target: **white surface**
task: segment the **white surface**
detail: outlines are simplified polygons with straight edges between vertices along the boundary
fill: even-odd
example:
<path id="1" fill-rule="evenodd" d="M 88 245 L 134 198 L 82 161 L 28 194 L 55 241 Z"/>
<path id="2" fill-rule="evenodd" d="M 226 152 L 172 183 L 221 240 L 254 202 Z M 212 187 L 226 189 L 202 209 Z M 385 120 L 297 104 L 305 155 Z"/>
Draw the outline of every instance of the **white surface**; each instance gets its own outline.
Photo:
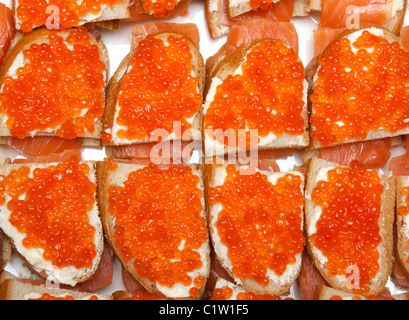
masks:
<path id="1" fill-rule="evenodd" d="M 110 65 L 109 78 L 114 73 L 122 60 L 129 52 L 131 40 L 131 26 L 138 22 L 122 22 L 118 31 L 101 30 L 102 39 L 107 47 L 110 58 Z M 210 56 L 216 53 L 220 47 L 224 44 L 226 38 L 225 36 L 215 40 L 211 40 L 206 24 L 204 12 L 204 0 L 193 0 L 189 8 L 189 16 L 176 18 L 168 21 L 177 22 L 185 22 L 196 23 L 199 29 L 201 38 L 200 45 L 200 50 L 205 61 Z M 313 30 L 317 28 L 319 18 L 319 14 L 313 12 L 309 17 L 292 19 L 299 36 L 299 56 L 306 67 L 313 56 Z M 17 276 L 26 277 L 35 277 L 27 268 L 23 266 L 22 262 L 14 253 L 5 270 Z M 98 292 L 100 293 L 109 294 L 117 290 L 124 290 L 121 277 L 121 267 L 118 261 L 114 259 L 114 277 L 112 285 Z M 284 160 L 277 161 L 282 171 L 288 171 L 293 169 L 294 164 L 301 165 L 302 161 L 298 152 L 291 158 Z M 84 160 L 102 160 L 105 155 L 104 149 L 84 149 L 83 154 Z M 25 156 L 0 145 L 0 157 L 20 158 Z M 408 290 L 402 290 L 389 281 L 387 285 L 390 289 L 392 294 L 403 292 Z M 290 297 L 299 298 L 298 287 L 297 281 L 292 288 Z M 392 157 L 404 153 L 403 147 L 396 147 L 392 149 Z M 409 25 L 409 15 L 407 15 L 404 25 Z M 9 6 L 10 0 L 0 0 L 0 2 L 5 3 Z"/>

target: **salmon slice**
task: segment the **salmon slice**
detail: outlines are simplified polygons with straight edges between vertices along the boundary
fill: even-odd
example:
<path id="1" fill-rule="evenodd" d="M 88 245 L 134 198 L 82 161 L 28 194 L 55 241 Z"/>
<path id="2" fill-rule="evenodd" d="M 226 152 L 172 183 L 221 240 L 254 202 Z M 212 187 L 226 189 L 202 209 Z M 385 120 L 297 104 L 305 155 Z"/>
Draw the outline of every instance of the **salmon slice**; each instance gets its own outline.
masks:
<path id="1" fill-rule="evenodd" d="M 256 40 L 264 38 L 270 38 L 279 39 L 283 41 L 298 53 L 298 36 L 294 24 L 286 22 L 276 22 L 263 18 L 256 18 L 252 19 L 245 19 L 237 21 L 231 28 L 231 30 L 227 37 L 226 46 L 227 53 L 235 49 L 248 44 Z"/>
<path id="2" fill-rule="evenodd" d="M 129 7 L 131 18 L 126 20 L 134 21 L 138 21 L 148 19 L 157 18 L 155 19 L 159 19 L 161 18 L 154 17 L 148 13 L 144 12 L 142 12 L 143 8 L 139 6 L 135 0 L 131 0 L 129 6 Z M 180 16 L 185 16 L 189 13 L 188 9 L 190 2 L 190 0 L 183 0 L 172 10 L 171 10 L 167 16 L 162 18 L 172 18 Z"/>
<path id="3" fill-rule="evenodd" d="M 348 27 L 347 24 L 356 22 L 358 21 L 353 21 L 354 17 L 359 17 L 359 23 L 361 24 L 368 23 L 380 25 L 385 27 L 392 21 L 393 1 L 383 0 L 321 0 L 321 16 L 320 27 L 325 28 L 341 28 Z"/>
<path id="4" fill-rule="evenodd" d="M 402 28 L 400 32 L 401 41 L 406 50 L 409 51 L 409 26 L 406 26 Z"/>
<path id="5" fill-rule="evenodd" d="M 392 140 L 389 138 L 375 140 L 354 142 L 355 143 L 349 143 L 337 146 L 320 149 L 319 154 L 319 158 L 343 165 L 349 166 L 352 161 L 356 160 L 362 163 L 367 168 L 383 167 L 387 163 L 390 157 L 391 141 Z"/>
<path id="6" fill-rule="evenodd" d="M 80 149 L 69 149 L 59 153 L 51 153 L 47 155 L 37 155 L 31 156 L 25 159 L 15 159 L 12 164 L 31 163 L 42 163 L 61 162 L 69 160 L 73 160 L 80 161 L 82 160 L 82 157 Z"/>
<path id="7" fill-rule="evenodd" d="M 398 285 L 405 287 L 409 287 L 409 281 L 405 275 L 401 266 L 399 262 L 395 260 L 394 266 L 393 269 L 393 274 L 396 281 Z"/>
<path id="8" fill-rule="evenodd" d="M 154 142 L 140 144 L 124 145 L 111 147 L 111 155 L 113 158 L 124 159 L 136 158 L 137 159 L 149 159 L 152 161 L 156 160 L 163 161 L 169 160 L 188 161 L 192 156 L 194 151 L 201 151 L 201 141 L 182 141 L 178 140 L 176 141 L 166 141 L 158 143 Z"/>
<path id="9" fill-rule="evenodd" d="M 1 66 L 7 53 L 16 31 L 15 30 L 12 11 L 4 4 L 0 2 L 0 66 Z"/>
<path id="10" fill-rule="evenodd" d="M 409 168 L 407 168 L 405 167 L 407 158 L 406 154 L 402 154 L 404 155 L 397 156 L 392 158 L 389 163 L 389 171 L 391 171 L 392 172 L 394 176 L 405 176 L 409 175 Z"/>
<path id="11" fill-rule="evenodd" d="M 52 153 L 59 153 L 71 149 L 77 149 L 81 148 L 82 144 L 82 139 L 77 138 L 71 140 L 58 137 L 38 136 L 34 137 L 27 137 L 23 139 L 20 139 L 16 137 L 12 137 L 8 138 L 7 142 L 7 146 L 18 151 L 32 155 L 48 155 Z"/>
<path id="12" fill-rule="evenodd" d="M 318 29 L 313 31 L 314 37 L 314 51 L 315 57 L 317 57 L 322 54 L 329 44 L 333 42 L 336 37 L 346 29 L 344 28 L 335 28 L 337 29 L 329 28 L 320 28 Z"/>
<path id="13" fill-rule="evenodd" d="M 282 0 L 276 3 L 271 4 L 270 8 L 265 10 L 259 8 L 245 13 L 241 15 L 231 18 L 229 17 L 227 9 L 227 0 L 219 0 L 218 6 L 223 9 L 218 11 L 219 15 L 219 23 L 226 26 L 231 26 L 235 23 L 240 20 L 246 19 L 263 18 L 268 19 L 272 21 L 285 22 L 290 22 L 293 14 L 294 8 L 294 0 Z"/>
<path id="14" fill-rule="evenodd" d="M 132 26 L 131 32 L 132 36 L 131 45 L 131 52 L 135 52 L 137 48 L 140 41 L 145 39 L 149 34 L 156 34 L 162 32 L 171 32 L 182 33 L 190 38 L 197 48 L 199 49 L 200 40 L 200 36 L 198 28 L 196 24 L 190 23 L 181 23 L 159 22 L 150 22 L 143 24 L 139 24 Z"/>
<path id="15" fill-rule="evenodd" d="M 210 268 L 210 272 L 209 276 L 207 280 L 205 289 L 202 295 L 202 299 L 204 300 L 208 300 L 212 297 L 216 284 L 218 278 L 221 278 L 234 283 L 233 279 L 229 274 L 223 267 L 217 257 L 214 251 L 213 246 L 211 249 L 210 257 L 211 263 Z"/>
<path id="16" fill-rule="evenodd" d="M 123 264 L 121 270 L 122 277 L 122 281 L 125 288 L 127 292 L 131 293 L 138 292 L 148 292 L 123 266 Z"/>
<path id="17" fill-rule="evenodd" d="M 101 258 L 100 262 L 96 271 L 91 278 L 86 281 L 76 285 L 77 289 L 89 292 L 96 292 L 96 291 L 107 287 L 112 284 L 113 276 L 113 255 L 106 240 L 104 240 L 104 247 Z"/>
<path id="18" fill-rule="evenodd" d="M 329 286 L 326 281 L 312 263 L 306 249 L 304 249 L 302 256 L 302 264 L 299 279 L 299 287 L 302 300 L 315 300 L 316 288 L 321 284 Z"/>

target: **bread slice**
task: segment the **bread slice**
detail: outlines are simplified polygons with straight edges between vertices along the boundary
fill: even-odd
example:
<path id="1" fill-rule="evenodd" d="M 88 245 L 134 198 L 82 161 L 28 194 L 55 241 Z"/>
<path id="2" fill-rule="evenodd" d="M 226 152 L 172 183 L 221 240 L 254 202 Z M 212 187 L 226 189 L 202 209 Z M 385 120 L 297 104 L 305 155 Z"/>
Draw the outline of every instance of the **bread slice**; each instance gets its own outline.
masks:
<path id="1" fill-rule="evenodd" d="M 9 208 L 9 203 L 13 199 L 11 195 L 14 189 L 6 188 L 4 195 L 5 199 L 4 203 L 0 207 L 0 227 L 9 239 L 13 248 L 18 255 L 31 270 L 41 277 L 50 281 L 73 286 L 89 279 L 96 271 L 99 265 L 104 247 L 103 236 L 103 230 L 99 214 L 96 192 L 94 193 L 95 201 L 92 208 L 87 209 L 88 222 L 95 230 L 93 237 L 93 241 L 95 245 L 95 254 L 89 267 L 76 267 L 73 265 L 58 267 L 53 264 L 51 258 L 47 260 L 43 257 L 44 249 L 41 245 L 36 246 L 32 246 L 28 248 L 23 244 L 23 240 L 28 236 L 26 232 L 20 232 L 10 221 L 10 217 L 14 210 Z M 39 169 L 49 168 L 51 170 L 58 169 L 59 163 L 35 164 L 4 164 L 0 165 L 0 176 L 9 177 L 22 168 L 29 169 L 28 178 L 32 178 L 35 171 Z M 91 161 L 80 163 L 89 167 L 88 180 L 96 186 L 96 173 L 95 162 Z M 42 222 L 39 228 L 52 225 L 53 221 L 52 216 L 44 218 L 43 208 L 38 213 Z M 33 187 L 43 186 L 44 182 L 38 179 L 37 182 L 33 181 Z M 67 184 L 66 192 L 76 192 L 75 186 L 70 188 Z M 51 203 L 46 215 L 53 213 L 54 205 Z M 27 196 L 27 190 L 19 198 L 19 200 L 25 200 Z M 44 189 L 47 193 L 48 197 L 50 197 L 51 190 Z M 72 219 L 73 223 L 76 219 L 73 215 Z M 27 216 L 23 213 L 22 217 Z"/>
<path id="2" fill-rule="evenodd" d="M 49 31 L 44 28 L 40 28 L 25 36 L 17 36 L 13 46 L 9 51 L 6 57 L 2 68 L 0 72 L 0 93 L 3 91 L 4 79 L 9 76 L 15 77 L 16 71 L 17 69 L 27 63 L 28 61 L 23 55 L 24 50 L 28 49 L 33 44 L 50 43 L 49 39 L 49 35 L 56 33 L 53 31 Z M 102 117 L 96 119 L 94 123 L 94 132 L 85 131 L 82 137 L 84 147 L 91 146 L 89 147 L 100 146 L 101 142 L 102 126 Z M 105 70 L 103 73 L 104 81 L 107 81 L 109 70 L 109 58 L 107 49 L 102 41 L 98 40 L 91 36 L 89 40 L 90 43 L 97 46 L 99 51 L 99 57 L 105 66 Z M 4 138 L 4 142 L 7 137 L 11 137 L 11 133 L 5 124 L 8 118 L 6 114 L 0 113 L 0 123 L 4 124 L 0 128 L 0 137 Z M 58 127 L 56 128 L 49 128 L 45 130 L 36 130 L 29 132 L 30 137 L 39 135 L 48 136 L 57 136 Z M 73 29 L 69 30 L 57 32 L 65 41 Z M 106 93 L 105 87 L 101 92 L 101 94 L 103 105 L 105 105 Z"/>
<path id="3" fill-rule="evenodd" d="M 368 31 L 373 34 L 387 40 L 391 43 L 397 42 L 403 50 L 404 49 L 399 39 L 396 35 L 384 28 L 376 25 L 368 24 L 362 24 L 359 29 L 348 29 L 337 36 L 334 40 L 335 41 L 345 38 L 349 39 L 352 41 L 361 35 L 363 31 Z M 309 86 L 308 93 L 309 97 L 314 93 L 314 89 L 317 84 L 318 74 L 322 67 L 319 62 L 319 57 L 315 57 L 310 63 L 306 69 L 306 76 Z M 408 128 L 402 129 L 395 132 L 388 131 L 382 128 L 375 130 L 368 131 L 366 138 L 362 140 L 372 140 L 390 137 L 400 136 L 409 133 L 409 125 Z M 310 150 L 316 149 L 324 147 L 319 141 L 311 137 L 311 142 L 308 148 Z M 363 141 L 357 138 L 348 138 L 344 140 L 345 141 L 332 143 L 326 146 L 333 146 L 346 143 L 358 141 Z M 309 108 L 311 117 L 314 117 L 315 113 L 314 106 L 309 98 Z M 310 123 L 310 130 L 311 134 L 316 129 L 314 125 Z M 331 43 L 323 52 L 321 56 L 327 52 L 331 47 Z M 346 124 L 336 124 L 341 127 Z"/>
<path id="4" fill-rule="evenodd" d="M 352 284 L 352 278 L 349 279 L 343 274 L 331 276 L 326 266 L 328 259 L 316 246 L 311 240 L 311 236 L 317 232 L 316 225 L 320 218 L 322 213 L 322 208 L 312 200 L 312 194 L 319 181 L 327 181 L 327 173 L 333 169 L 339 167 L 339 165 L 331 162 L 313 157 L 310 161 L 307 173 L 305 213 L 305 219 L 307 242 L 307 247 L 311 258 L 314 265 L 324 278 L 333 288 L 346 292 L 353 293 L 351 286 L 347 286 L 347 280 Z M 377 248 L 379 255 L 379 269 L 374 277 L 368 283 L 369 290 L 368 294 L 375 295 L 379 294 L 384 288 L 392 271 L 393 229 L 394 213 L 395 204 L 394 197 L 396 185 L 395 178 L 387 173 L 380 176 L 382 184 L 384 188 L 381 198 L 381 210 L 379 220 L 379 232 L 381 237 L 381 241 Z"/>
<path id="5" fill-rule="evenodd" d="M 337 299 L 345 300 L 368 300 L 367 296 L 351 294 L 352 293 L 348 293 L 323 285 L 319 285 L 316 292 L 316 300 L 331 300 L 335 295 Z M 409 298 L 409 293 L 403 293 L 401 294 L 394 295 L 393 294 L 392 299 L 397 300 L 408 300 Z"/>
<path id="6" fill-rule="evenodd" d="M 121 126 L 117 124 L 116 120 L 118 115 L 119 109 L 117 95 L 125 76 L 132 66 L 130 64 L 131 54 L 130 52 L 123 60 L 115 73 L 110 80 L 107 91 L 107 100 L 103 123 L 103 131 L 112 135 L 112 140 L 109 142 L 104 141 L 105 146 L 125 145 L 149 142 L 150 141 L 157 141 L 157 138 L 146 137 L 140 140 L 136 139 L 132 140 L 118 137 L 117 133 Z M 192 56 L 191 64 L 193 68 L 192 73 L 198 80 L 198 93 L 203 94 L 205 82 L 205 71 L 203 58 L 198 50 L 191 40 L 189 38 L 189 46 Z M 192 134 L 189 140 L 201 140 L 202 116 L 201 106 L 196 114 L 196 115 L 188 120 L 191 124 L 191 132 Z M 166 43 L 169 36 L 181 37 L 186 36 L 180 33 L 170 32 L 160 32 L 162 33 L 155 34 L 154 37 L 161 40 Z M 172 133 L 162 140 L 163 141 L 175 139 L 175 134 Z"/>
<path id="7" fill-rule="evenodd" d="M 88 12 L 83 17 L 79 17 L 79 21 L 78 26 L 94 22 L 102 22 L 120 19 L 121 20 L 131 18 L 131 13 L 129 7 L 132 1 L 130 0 L 123 0 L 112 5 L 105 4 L 101 4 L 101 9 L 98 13 L 94 13 Z M 13 0 L 13 8 L 15 24 L 17 30 L 20 30 L 22 22 L 18 16 L 18 9 L 20 5 L 20 0 Z M 33 26 L 33 28 L 37 27 L 46 26 L 46 21 L 44 21 L 42 26 Z M 51 14 L 55 14 L 54 10 L 51 10 Z M 48 0 L 45 2 L 50 3 L 50 1 Z"/>
<path id="8" fill-rule="evenodd" d="M 0 299 L 3 300 L 43 300 L 42 298 L 44 294 L 48 294 L 52 298 L 63 299 L 68 298 L 74 300 L 113 300 L 112 296 L 104 294 L 83 292 L 65 289 L 49 287 L 43 284 L 39 284 L 25 279 L 5 279 L 1 285 L 0 290 Z"/>
<path id="9" fill-rule="evenodd" d="M 226 0 L 221 1 L 217 0 L 206 0 L 205 5 L 205 12 L 206 20 L 209 32 L 212 39 L 218 38 L 229 33 L 230 31 L 230 23 L 225 24 L 221 22 L 221 16 L 223 12 L 223 8 L 222 5 L 224 5 L 223 1 L 228 1 Z M 310 10 L 309 5 L 309 0 L 294 0 L 293 17 L 303 17 L 308 15 Z M 246 1 L 240 1 L 244 3 Z"/>
<path id="10" fill-rule="evenodd" d="M 2 271 L 9 261 L 11 256 L 12 250 L 11 244 L 10 241 L 7 236 L 6 237 L 4 233 L 0 228 L 0 242 L 1 240 L 0 247 L 1 254 L 0 261 L 0 271 Z M 6 159 L 0 159 L 0 164 L 10 164 L 11 160 L 8 158 L 4 158 Z M 0 282 L 1 284 L 1 279 Z"/>
<path id="11" fill-rule="evenodd" d="M 279 276 L 271 267 L 266 267 L 266 276 L 269 282 L 261 284 L 251 277 L 243 278 L 238 277 L 233 270 L 233 265 L 230 257 L 231 253 L 228 246 L 221 238 L 217 224 L 219 220 L 219 215 L 223 211 L 224 207 L 221 202 L 211 203 L 210 194 L 215 190 L 228 188 L 226 182 L 228 176 L 227 169 L 229 165 L 226 161 L 224 164 L 220 164 L 212 165 L 206 164 L 205 170 L 207 197 L 207 209 L 209 228 L 213 247 L 218 260 L 223 267 L 234 280 L 236 284 L 248 291 L 257 294 L 282 295 L 288 291 L 298 276 L 301 268 L 301 253 L 294 254 L 295 262 L 287 264 L 285 271 Z M 304 195 L 304 176 L 299 172 L 276 172 L 261 170 L 245 165 L 241 166 L 235 165 L 236 169 L 243 174 L 262 174 L 268 181 L 272 185 L 277 185 L 279 179 L 291 174 L 301 177 L 301 183 L 299 191 Z M 303 231 L 304 219 L 303 211 L 304 209 L 304 203 L 300 207 L 300 223 L 299 228 Z M 274 248 L 274 244 L 265 242 L 265 248 Z M 251 249 L 246 242 L 246 247 L 244 251 L 250 252 L 252 248 Z M 237 208 L 232 206 L 232 216 Z M 237 229 L 235 222 L 232 222 L 233 228 Z M 259 231 L 261 235 L 267 228 Z M 254 228 L 249 226 L 247 230 L 249 231 Z M 257 249 L 257 253 L 252 252 L 258 257 L 259 254 Z M 271 213 L 268 208 L 266 214 Z M 255 228 L 261 228 L 258 224 Z M 244 216 L 246 213 L 239 213 Z M 268 216 L 270 220 L 273 218 Z M 242 240 L 241 244 L 246 240 Z"/>
<path id="12" fill-rule="evenodd" d="M 191 248 L 200 259 L 202 265 L 185 274 L 193 280 L 188 284 L 177 281 L 171 287 L 160 283 L 156 277 L 151 278 L 138 271 L 134 264 L 136 253 L 132 253 L 127 259 L 125 256 L 125 251 L 119 247 L 116 238 L 116 230 L 124 227 L 117 225 L 117 217 L 113 215 L 111 210 L 113 205 L 110 204 L 110 188 L 127 185 L 131 183 L 127 178 L 140 173 L 151 165 L 149 161 L 142 160 L 137 163 L 124 163 L 117 162 L 115 168 L 107 161 L 97 163 L 98 187 L 98 196 L 100 207 L 102 220 L 105 234 L 114 252 L 125 268 L 140 284 L 150 292 L 159 294 L 170 299 L 184 299 L 197 298 L 191 295 L 192 288 L 198 289 L 198 294 L 203 293 L 205 287 L 204 283 L 195 284 L 194 280 L 198 277 L 208 278 L 210 270 L 210 252 L 205 211 L 204 183 L 202 165 L 189 165 L 192 174 L 198 177 L 198 182 L 196 186 L 202 193 L 200 198 L 201 206 L 200 212 L 193 208 L 194 202 L 184 203 L 192 207 L 192 221 L 196 221 L 199 228 L 206 228 L 206 240 Z M 163 249 L 159 248 L 156 256 L 149 257 L 144 254 L 143 258 L 148 266 L 155 260 L 161 260 L 176 264 L 183 260 L 176 256 L 169 257 Z M 158 232 L 159 228 L 153 231 L 148 228 L 141 226 L 143 230 L 130 241 L 127 246 L 130 247 L 138 245 L 138 241 L 144 241 L 145 244 L 156 246 L 153 240 L 142 240 L 138 237 L 142 234 L 144 235 L 150 232 Z M 190 249 L 185 248 L 186 237 L 182 232 L 180 236 L 181 242 L 177 249 L 186 255 Z M 178 236 L 180 227 L 178 223 L 178 228 L 170 230 L 168 226 L 163 228 L 170 240 L 173 237 Z M 164 210 L 166 214 L 166 208 L 163 208 L 163 199 L 158 199 L 155 204 L 159 213 Z M 162 170 L 173 170 L 176 166 L 161 165 L 160 167 L 154 167 Z M 166 225 L 172 221 L 172 217 L 167 215 L 163 220 L 163 225 Z M 143 201 L 133 207 L 136 216 L 139 205 L 145 205 Z M 162 186 L 167 185 L 169 181 L 153 181 Z M 186 215 L 182 210 L 178 219 L 181 219 Z M 166 240 L 161 240 L 159 245 L 166 245 Z M 181 187 L 178 183 L 173 190 L 180 189 Z M 158 188 L 152 187 L 148 192 L 153 192 Z M 169 199 L 170 203 L 174 203 L 178 205 L 175 200 Z M 197 221 L 196 213 L 200 216 L 200 221 Z M 145 188 L 151 188 L 149 183 Z M 174 191 L 172 195 L 178 195 Z M 183 168 L 189 171 L 184 165 Z M 156 220 L 151 220 L 152 224 Z M 141 269 L 145 271 L 147 267 Z M 196 247 L 200 244 L 199 248 Z"/>
<path id="13" fill-rule="evenodd" d="M 396 179 L 396 235 L 397 233 L 396 242 L 396 254 L 395 256 L 397 260 L 395 263 L 399 263 L 402 268 L 402 270 L 407 278 L 409 277 L 409 250 L 408 246 L 409 236 L 409 216 L 401 213 L 401 208 L 408 206 L 406 202 L 407 196 L 402 193 L 403 188 L 409 187 L 409 176 L 397 176 Z"/>
<path id="14" fill-rule="evenodd" d="M 208 68 L 207 73 L 205 98 L 205 102 L 203 106 L 203 112 L 204 120 L 203 129 L 206 124 L 206 114 L 214 99 L 218 88 L 228 76 L 242 73 L 241 66 L 246 61 L 248 53 L 249 54 L 255 47 L 273 39 L 260 39 L 239 48 L 226 55 L 226 50 L 222 47 L 219 53 L 214 56 L 211 67 Z M 291 135 L 285 132 L 280 136 L 276 136 L 274 133 L 270 132 L 268 136 L 264 137 L 260 137 L 260 142 L 254 148 L 261 150 L 269 149 L 292 148 L 300 149 L 309 145 L 308 120 L 307 93 L 308 84 L 304 79 L 303 86 L 303 97 L 304 105 L 301 115 L 304 121 L 304 133 L 299 135 Z M 213 138 L 213 130 L 208 131 L 205 128 L 203 134 L 205 147 L 204 151 L 206 158 L 209 158 L 239 151 L 240 146 L 228 146 Z M 302 63 L 299 57 L 297 62 Z M 232 106 L 226 106 L 227 109 Z"/>

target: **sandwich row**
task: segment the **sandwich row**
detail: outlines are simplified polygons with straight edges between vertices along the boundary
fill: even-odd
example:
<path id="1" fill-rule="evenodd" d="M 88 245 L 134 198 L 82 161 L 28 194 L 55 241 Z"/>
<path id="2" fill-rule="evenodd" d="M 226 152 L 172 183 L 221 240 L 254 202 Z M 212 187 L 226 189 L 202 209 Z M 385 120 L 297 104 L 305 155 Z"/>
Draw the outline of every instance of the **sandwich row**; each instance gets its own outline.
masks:
<path id="1" fill-rule="evenodd" d="M 307 170 L 298 169 L 290 172 L 277 172 L 262 167 L 242 166 L 225 163 L 217 165 L 158 165 L 143 160 L 118 161 L 109 158 L 102 162 L 78 162 L 74 160 L 48 164 L 4 164 L 0 166 L 0 226 L 16 251 L 33 271 L 44 279 L 72 286 L 92 278 L 101 260 L 104 234 L 123 266 L 147 291 L 164 298 L 179 299 L 201 298 L 210 275 L 212 247 L 220 264 L 234 283 L 246 291 L 258 295 L 280 296 L 288 292 L 300 274 L 304 250 L 307 250 L 316 269 L 331 287 L 345 293 L 364 297 L 375 296 L 384 290 L 392 270 L 392 251 L 396 248 L 396 259 L 405 275 L 409 274 L 408 216 L 409 210 L 409 178 L 380 174 L 375 170 L 368 170 L 356 161 L 348 167 L 315 158 L 310 159 Z M 223 292 L 217 291 L 216 297 L 223 297 Z M 394 224 L 396 228 L 396 241 L 394 241 Z"/>
<path id="2" fill-rule="evenodd" d="M 152 142 L 178 140 L 191 141 L 203 141 L 203 151 L 207 158 L 241 151 L 288 148 L 315 149 L 357 141 L 363 141 L 404 135 L 409 132 L 408 78 L 409 54 L 395 35 L 379 26 L 343 31 L 306 70 L 297 55 L 295 30 L 279 23 L 271 23 L 271 35 L 223 46 L 205 65 L 199 50 L 199 34 L 196 25 L 164 24 L 135 25 L 132 30 L 132 48 L 106 86 L 108 80 L 109 58 L 104 44 L 90 35 L 84 27 L 58 32 L 39 29 L 16 41 L 6 58 L 0 73 L 0 134 L 4 144 L 17 148 L 30 137 L 45 136 L 60 137 L 69 142 L 78 138 L 84 146 L 106 146 L 109 155 L 122 158 L 136 158 L 133 146 Z M 285 40 L 274 38 L 276 32 L 283 32 Z"/>

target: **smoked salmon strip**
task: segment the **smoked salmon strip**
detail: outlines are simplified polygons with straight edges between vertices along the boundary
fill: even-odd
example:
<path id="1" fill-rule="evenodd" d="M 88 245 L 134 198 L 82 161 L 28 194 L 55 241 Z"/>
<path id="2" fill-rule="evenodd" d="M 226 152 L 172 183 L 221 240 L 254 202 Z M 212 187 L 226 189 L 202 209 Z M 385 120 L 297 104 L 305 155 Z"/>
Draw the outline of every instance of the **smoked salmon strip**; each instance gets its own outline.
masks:
<path id="1" fill-rule="evenodd" d="M 391 22 L 393 9 L 393 1 L 383 0 L 321 0 L 321 13 L 320 28 L 339 28 L 352 27 L 348 24 L 358 23 L 363 24 L 368 23 L 380 25 L 386 27 Z M 355 20 L 359 18 L 359 22 Z"/>
<path id="2" fill-rule="evenodd" d="M 16 31 L 15 30 L 12 11 L 4 4 L 0 2 L 0 66 L 1 66 L 7 53 Z"/>
<path id="3" fill-rule="evenodd" d="M 283 41 L 298 53 L 298 35 L 296 30 L 294 24 L 286 22 L 276 22 L 263 18 L 256 18 L 252 19 L 245 19 L 237 21 L 231 28 L 231 30 L 227 37 L 226 44 L 226 49 L 228 53 L 235 49 L 251 43 L 256 40 L 264 38 L 268 38 L 279 39 Z"/>
<path id="4" fill-rule="evenodd" d="M 132 33 L 131 48 L 131 53 L 135 52 L 137 48 L 140 41 L 145 39 L 149 35 L 156 34 L 162 32 L 169 32 L 182 33 L 189 37 L 198 49 L 200 45 L 200 36 L 199 31 L 196 24 L 190 23 L 181 23 L 159 22 L 149 22 L 144 24 L 139 24 L 132 26 L 131 35 Z"/>
<path id="5" fill-rule="evenodd" d="M 349 143 L 338 146 L 324 148 L 319 150 L 319 158 L 343 165 L 349 166 L 352 161 L 356 160 L 363 164 L 367 168 L 383 167 L 387 163 L 391 155 L 390 149 L 391 149 L 391 138 L 386 138 L 384 139 L 374 140 Z"/>

